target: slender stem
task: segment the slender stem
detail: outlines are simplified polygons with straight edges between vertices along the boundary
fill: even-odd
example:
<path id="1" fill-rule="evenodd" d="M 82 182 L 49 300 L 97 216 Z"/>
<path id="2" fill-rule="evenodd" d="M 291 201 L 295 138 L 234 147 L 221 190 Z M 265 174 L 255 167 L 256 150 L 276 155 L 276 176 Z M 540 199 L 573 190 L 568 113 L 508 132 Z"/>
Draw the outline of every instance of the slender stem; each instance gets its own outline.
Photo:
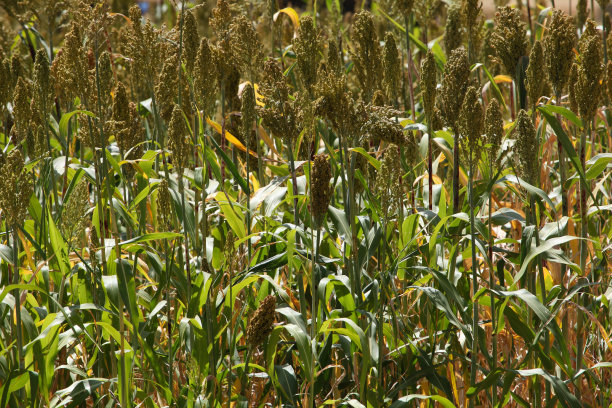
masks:
<path id="1" fill-rule="evenodd" d="M 316 284 L 316 275 L 317 263 L 319 256 L 319 243 L 321 235 L 321 226 L 317 224 L 317 229 L 315 245 L 315 251 L 312 265 L 313 265 L 311 273 L 311 285 L 312 305 L 313 303 L 311 314 L 311 338 L 313 354 L 311 376 L 311 386 L 310 407 L 315 408 L 315 397 L 316 361 L 317 354 L 316 349 L 317 342 L 316 339 L 318 331 L 317 322 L 318 312 Z"/>
<path id="2" fill-rule="evenodd" d="M 544 271 L 542 263 L 542 259 L 538 256 L 536 260 L 538 268 L 538 272 L 541 295 L 542 300 L 542 304 L 546 305 L 546 291 Z M 538 247 L 540 246 L 539 225 L 536 208 L 535 198 L 530 194 L 530 208 L 533 208 L 533 221 L 534 221 L 536 245 Z M 543 338 L 544 336 L 544 351 L 547 356 L 550 352 L 549 335 L 548 331 L 544 328 Z M 548 406 L 548 402 L 550 398 L 550 384 L 546 381 L 545 387 L 546 391 L 545 396 L 545 401 L 544 406 Z"/>
<path id="3" fill-rule="evenodd" d="M 580 254 L 580 270 L 583 278 L 585 278 L 587 254 L 586 238 L 587 238 L 587 213 L 586 208 L 587 198 L 586 185 L 580 180 L 580 207 L 581 229 Z M 577 371 L 581 369 L 583 365 L 584 342 L 582 336 L 583 327 L 584 323 L 583 318 L 583 314 L 579 310 L 577 320 L 577 337 L 576 370 Z M 586 130 L 581 134 L 580 151 L 580 161 L 584 169 L 586 151 L 586 142 L 587 134 L 590 134 L 591 130 L 591 120 L 585 120 L 586 124 Z M 583 304 L 585 300 L 583 296 L 579 296 L 579 305 Z M 576 392 L 580 392 L 579 386 Z"/>
<path id="4" fill-rule="evenodd" d="M 125 335 L 124 308 L 121 296 L 118 296 L 118 315 L 120 330 L 120 366 L 121 380 L 119 386 L 120 386 L 121 404 L 122 407 L 128 407 L 127 398 L 129 383 L 126 377 L 127 375 L 125 361 Z M 115 235 L 115 241 L 116 255 L 119 271 L 120 269 L 120 278 L 123 282 L 119 281 L 123 284 L 127 286 L 127 282 L 123 281 L 126 276 L 123 267 L 123 263 L 121 257 L 121 248 L 119 242 L 119 237 Z"/>
<path id="5" fill-rule="evenodd" d="M 433 135 L 432 132 L 431 119 L 431 115 L 428 115 L 427 125 L 428 135 L 428 149 L 427 153 L 428 157 L 428 178 L 429 200 L 429 210 L 432 210 L 433 206 L 433 168 L 432 145 L 432 139 Z"/>
<path id="6" fill-rule="evenodd" d="M 477 365 L 478 341 L 478 303 L 475 297 L 478 290 L 477 260 L 476 253 L 476 248 L 475 225 L 473 191 L 474 165 L 472 157 L 470 157 L 469 191 L 470 213 L 471 254 L 472 262 L 472 307 L 473 311 L 472 330 L 471 364 L 470 381 L 470 386 L 476 385 Z M 470 399 L 470 407 L 474 407 L 475 399 L 478 395 L 476 393 L 474 398 Z"/>
<path id="7" fill-rule="evenodd" d="M 296 227 L 300 224 L 299 220 L 298 197 L 297 199 L 298 191 L 295 164 L 293 149 L 293 145 L 291 141 L 289 141 L 288 146 L 290 162 L 290 169 L 292 184 L 292 189 L 294 209 L 293 208 L 294 216 L 294 223 Z M 300 310 L 304 322 L 307 322 L 307 314 L 303 279 L 301 275 L 297 270 L 295 275 L 298 280 L 298 287 L 300 298 Z M 299 236 L 296 236 L 296 244 L 299 244 Z"/>
<path id="8" fill-rule="evenodd" d="M 355 218 L 356 214 L 356 205 L 354 189 L 354 172 L 355 156 L 348 153 L 348 145 L 347 138 L 343 136 L 342 143 L 345 159 L 350 158 L 350 165 L 348 173 L 348 195 L 345 203 L 347 210 L 347 217 L 350 223 L 352 239 L 351 244 L 351 259 L 353 274 L 352 284 L 357 305 L 360 305 L 362 301 L 361 292 L 361 286 L 358 261 L 357 231 Z"/>
<path id="9" fill-rule="evenodd" d="M 528 26 L 530 33 L 530 37 L 532 44 L 535 40 L 535 34 L 533 30 L 532 22 L 531 11 L 529 0 L 524 0 L 526 1 L 527 15 Z"/>
<path id="10" fill-rule="evenodd" d="M 13 290 L 12 294 L 14 298 L 15 306 L 16 338 L 17 355 L 20 372 L 23 372 L 25 368 L 24 362 L 23 349 L 21 311 L 21 290 L 17 288 Z M 13 259 L 14 263 L 13 268 L 13 284 L 17 285 L 20 283 L 19 262 L 19 239 L 17 227 L 13 225 Z M 22 389 L 18 394 L 22 395 Z"/>
<path id="11" fill-rule="evenodd" d="M 183 48 L 183 38 L 184 18 L 185 0 L 181 0 L 181 14 L 179 32 L 179 53 L 178 57 L 179 61 L 178 68 L 178 93 L 177 102 L 180 107 L 181 104 L 181 92 L 182 88 L 181 83 L 182 69 L 182 65 L 181 61 Z"/>
<path id="12" fill-rule="evenodd" d="M 168 388 L 172 397 L 173 371 L 172 335 L 171 297 L 170 290 L 171 284 L 172 260 L 174 256 L 174 247 L 171 255 L 168 247 L 167 240 L 164 240 L 164 246 L 166 262 L 165 286 L 166 298 L 167 324 L 168 346 Z M 170 406 L 172 401 L 167 401 Z"/>
<path id="13" fill-rule="evenodd" d="M 488 217 L 488 229 L 489 241 L 488 245 L 489 267 L 489 283 L 491 308 L 492 356 L 492 360 L 491 371 L 495 370 L 497 367 L 497 338 L 496 334 L 497 326 L 497 319 L 495 307 L 495 296 L 493 292 L 495 285 L 495 275 L 493 259 L 493 244 L 492 225 L 491 221 L 492 215 L 492 207 L 493 201 L 492 197 L 493 193 L 493 186 L 489 194 Z M 497 406 L 497 387 L 495 382 L 493 382 L 491 391 L 492 397 L 492 406 Z M 489 173 L 491 177 L 495 177 L 493 174 L 493 162 L 496 158 L 490 157 L 489 164 Z"/>
<path id="14" fill-rule="evenodd" d="M 410 15 L 406 15 L 404 20 L 405 24 L 406 34 L 406 49 L 408 60 L 408 68 L 407 72 L 408 78 L 408 84 L 410 100 L 410 108 L 411 114 L 413 121 L 416 121 L 416 117 L 414 97 L 413 83 L 412 74 L 412 68 L 413 62 L 410 44 L 410 38 L 411 26 L 410 21 L 411 17 Z"/>
<path id="15" fill-rule="evenodd" d="M 189 238 L 187 228 L 187 218 L 184 187 L 183 173 L 183 169 L 179 167 L 179 174 L 177 174 L 178 179 L 179 183 L 179 189 L 181 197 L 181 204 L 183 215 L 183 230 L 184 234 L 185 256 L 185 269 L 187 280 L 187 300 L 186 298 L 187 310 L 191 299 L 191 273 L 189 251 Z"/>
<path id="16" fill-rule="evenodd" d="M 607 35 L 606 28 L 606 23 L 605 19 L 606 11 L 605 9 L 602 9 L 602 35 L 604 63 L 604 68 L 607 64 L 608 58 L 607 52 L 607 48 L 606 33 Z"/>
<path id="17" fill-rule="evenodd" d="M 383 229 L 382 245 L 383 247 L 382 256 L 379 257 L 381 261 L 379 295 L 379 315 L 377 324 L 379 357 L 377 370 L 378 372 L 378 394 L 379 400 L 378 402 L 380 407 L 384 406 L 384 394 L 383 390 L 384 384 L 384 378 L 382 373 L 383 367 L 383 356 L 382 352 L 384 348 L 384 326 L 385 290 L 386 283 L 385 276 L 385 264 L 384 266 L 387 250 L 387 225 L 386 218 L 382 225 Z"/>
<path id="18" fill-rule="evenodd" d="M 460 209 L 459 206 L 459 196 L 460 192 L 459 181 L 460 161 L 459 152 L 459 138 L 460 136 L 458 130 L 452 129 L 456 131 L 454 132 L 453 153 L 453 209 L 453 213 L 458 213 Z"/>

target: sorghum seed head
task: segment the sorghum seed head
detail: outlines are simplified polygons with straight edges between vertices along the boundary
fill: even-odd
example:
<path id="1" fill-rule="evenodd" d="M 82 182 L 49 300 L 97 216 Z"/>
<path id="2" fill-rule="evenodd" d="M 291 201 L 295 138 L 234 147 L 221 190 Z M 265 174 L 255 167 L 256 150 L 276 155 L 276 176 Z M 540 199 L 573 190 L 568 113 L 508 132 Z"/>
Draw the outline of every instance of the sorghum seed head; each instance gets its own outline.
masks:
<path id="1" fill-rule="evenodd" d="M 385 106 L 385 97 L 384 93 L 380 90 L 377 90 L 374 94 L 372 101 L 372 106 L 378 106 L 380 107 Z"/>
<path id="2" fill-rule="evenodd" d="M 376 180 L 376 190 L 380 198 L 381 209 L 384 218 L 388 218 L 396 212 L 402 200 L 403 191 L 401 182 L 402 178 L 401 161 L 398 146 L 392 144 L 386 150 L 381 165 L 379 176 Z"/>
<path id="3" fill-rule="evenodd" d="M 251 131 L 253 127 L 256 116 L 255 105 L 256 107 L 254 87 L 249 83 L 244 87 L 242 92 L 241 99 L 241 111 L 242 115 L 241 126 L 241 134 L 245 140 L 249 140 Z"/>
<path id="4" fill-rule="evenodd" d="M 440 109 L 445 121 L 450 128 L 455 128 L 459 115 L 462 103 L 461 95 L 465 95 L 469 83 L 470 69 L 467 54 L 464 48 L 458 48 L 453 51 L 445 66 L 445 72 L 442 81 L 442 85 L 440 95 Z"/>
<path id="5" fill-rule="evenodd" d="M 327 70 L 337 75 L 341 75 L 344 70 L 344 64 L 342 60 L 342 56 L 340 51 L 338 47 L 337 41 L 332 38 L 329 38 L 328 43 L 328 47 L 327 60 L 326 64 Z"/>
<path id="6" fill-rule="evenodd" d="M 173 155 L 173 160 L 177 168 L 180 176 L 182 174 L 182 170 L 186 168 L 188 164 L 190 156 L 190 143 L 189 130 L 187 126 L 180 107 L 175 104 L 173 108 L 170 122 L 168 128 L 168 146 Z"/>
<path id="7" fill-rule="evenodd" d="M 272 295 L 268 295 L 261 303 L 252 316 L 247 327 L 247 343 L 252 350 L 255 349 L 264 342 L 272 331 L 275 317 L 276 298 Z"/>
<path id="8" fill-rule="evenodd" d="M 85 230 L 89 221 L 85 214 L 90 207 L 89 196 L 89 190 L 87 181 L 84 177 L 73 189 L 67 204 L 63 208 L 60 229 L 65 239 L 73 246 Z"/>
<path id="9" fill-rule="evenodd" d="M 164 179 L 158 184 L 157 206 L 158 224 L 159 228 L 163 231 L 167 231 L 172 229 L 173 219 L 173 204 L 171 195 L 168 184 L 166 179 Z"/>
<path id="10" fill-rule="evenodd" d="M 110 122 L 111 132 L 113 132 L 122 153 L 125 154 L 125 158 L 139 158 L 142 153 L 142 146 L 138 146 L 144 139 L 143 131 L 141 126 L 136 104 L 128 101 L 127 93 L 124 85 L 120 81 L 115 90 L 115 94 L 112 107 L 112 119 Z M 128 176 L 134 175 L 132 170 L 127 170 Z M 133 169 L 129 167 L 125 169 Z"/>
<path id="11" fill-rule="evenodd" d="M 396 7 L 398 12 L 402 14 L 404 16 L 408 16 L 412 11 L 413 6 L 414 4 L 414 0 L 395 0 Z"/>
<path id="12" fill-rule="evenodd" d="M 526 35 L 525 24 L 521 17 L 520 11 L 506 6 L 499 9 L 495 16 L 495 27 L 491 39 L 492 45 L 496 52 L 496 56 L 500 60 L 506 71 L 512 78 L 516 78 L 516 68 L 520 58 L 526 56 L 528 41 Z"/>
<path id="13" fill-rule="evenodd" d="M 311 183 L 311 211 L 318 225 L 320 225 L 321 220 L 327 212 L 331 197 L 330 181 L 332 176 L 331 171 L 331 167 L 329 163 L 327 155 L 323 154 L 315 155 L 312 168 Z"/>
<path id="14" fill-rule="evenodd" d="M 14 88 L 16 85 L 18 78 L 22 76 L 24 73 L 20 57 L 18 53 L 14 53 L 11 57 L 10 62 L 11 82 L 11 86 Z"/>
<path id="15" fill-rule="evenodd" d="M 194 73 L 194 90 L 197 99 L 205 114 L 209 113 L 214 106 L 216 90 L 216 72 L 213 55 L 207 38 L 202 38 L 200 44 L 196 58 Z"/>
<path id="16" fill-rule="evenodd" d="M 583 118 L 588 120 L 593 118 L 597 110 L 601 96 L 601 90 L 600 81 L 603 75 L 602 56 L 602 49 L 601 39 L 592 20 L 589 19 L 579 43 L 580 58 L 580 64 L 577 71 L 577 81 L 575 84 L 576 97 L 580 114 Z"/>
<path id="17" fill-rule="evenodd" d="M 64 38 L 64 46 L 53 62 L 52 70 L 57 90 L 64 93 L 66 97 L 70 100 L 77 96 L 82 98 L 88 96 L 88 91 L 90 87 L 88 69 L 89 71 L 89 64 L 86 58 L 86 54 L 83 48 L 79 25 L 73 22 L 69 31 Z"/>
<path id="18" fill-rule="evenodd" d="M 423 102 L 423 106 L 428 120 L 431 120 L 435 104 L 437 89 L 437 68 L 434 56 L 432 51 L 428 50 L 426 56 L 421 63 L 421 68 L 420 85 Z"/>
<path id="19" fill-rule="evenodd" d="M 6 106 L 8 102 L 12 99 L 13 88 L 11 85 L 12 81 L 12 77 L 10 69 L 10 62 L 7 57 L 0 61 L 0 114 L 6 111 Z"/>
<path id="20" fill-rule="evenodd" d="M 232 13 L 229 5 L 226 0 L 218 0 L 216 5 L 212 12 L 212 17 L 210 21 L 210 24 L 214 32 L 218 35 L 224 31 L 228 31 L 230 27 L 232 20 Z"/>
<path id="21" fill-rule="evenodd" d="M 578 80 L 578 65 L 575 61 L 571 67 L 569 75 L 568 83 L 569 91 L 569 97 L 570 109 L 574 112 L 578 112 L 578 105 L 576 92 L 577 92 L 576 88 L 576 84 Z"/>
<path id="22" fill-rule="evenodd" d="M 578 0 L 576 8 L 576 25 L 578 29 L 581 29 L 584 25 L 587 19 L 588 12 L 587 11 L 587 0 Z"/>
<path id="23" fill-rule="evenodd" d="M 53 88 L 51 81 L 51 76 L 49 59 L 46 51 L 44 48 L 40 48 L 37 52 L 34 67 L 34 86 L 39 106 L 42 110 L 42 104 L 50 98 Z"/>
<path id="24" fill-rule="evenodd" d="M 497 163 L 498 154 L 501 147 L 502 139 L 504 135 L 503 126 L 503 121 L 499 104 L 497 99 L 492 99 L 487 109 L 485 117 L 485 131 L 487 139 L 489 159 L 494 163 Z"/>
<path id="25" fill-rule="evenodd" d="M 300 19 L 300 25 L 297 32 L 297 36 L 293 40 L 293 46 L 296 56 L 297 66 L 301 74 L 302 79 L 306 88 L 311 92 L 316 81 L 319 62 L 319 51 L 321 43 L 320 35 L 314 25 L 312 17 L 305 16 Z"/>
<path id="26" fill-rule="evenodd" d="M 432 116 L 431 123 L 431 130 L 434 131 L 442 130 L 444 126 L 444 117 L 440 109 L 437 105 L 434 108 L 434 112 Z"/>
<path id="27" fill-rule="evenodd" d="M 374 25 L 372 15 L 366 11 L 361 11 L 355 15 L 355 19 L 352 28 L 353 28 L 351 38 L 354 49 L 351 53 L 356 74 L 364 94 L 364 100 L 370 100 L 372 95 L 380 86 L 379 80 L 381 76 L 381 52 Z"/>
<path id="28" fill-rule="evenodd" d="M 602 10 L 606 10 L 607 7 L 609 3 L 609 0 L 596 0 Z"/>
<path id="29" fill-rule="evenodd" d="M 186 70 L 189 75 L 193 75 L 194 64 L 200 41 L 195 18 L 191 11 L 184 12 L 183 42 L 183 55 L 182 60 L 184 61 Z"/>
<path id="30" fill-rule="evenodd" d="M 383 107 L 369 106 L 369 110 L 367 120 L 365 120 L 362 126 L 362 133 L 368 134 L 370 136 L 370 140 L 375 141 L 383 140 L 387 142 L 392 143 L 398 146 L 404 146 L 405 142 L 405 137 L 402 127 L 395 117 L 400 113 L 388 107 Z"/>
<path id="31" fill-rule="evenodd" d="M 415 17 L 417 22 L 422 26 L 430 26 L 435 24 L 435 17 L 434 17 L 439 10 L 440 5 L 442 4 L 442 0 L 415 0 L 414 8 L 413 8 Z"/>
<path id="32" fill-rule="evenodd" d="M 163 65 L 159 80 L 155 88 L 155 94 L 157 105 L 160 109 L 160 115 L 167 123 L 171 118 L 178 87 L 178 72 L 177 68 L 178 64 L 178 55 L 172 54 Z"/>
<path id="33" fill-rule="evenodd" d="M 166 55 L 167 46 L 165 44 L 163 31 L 156 28 L 148 19 L 143 25 L 141 11 L 139 5 L 134 5 L 129 10 L 129 15 L 131 23 L 128 27 L 124 35 L 123 44 L 124 52 L 131 60 L 129 67 L 137 89 L 146 89 L 146 94 L 149 95 L 150 82 L 157 83 L 159 77 L 160 71 L 159 67 L 163 65 Z"/>
<path id="34" fill-rule="evenodd" d="M 473 55 L 478 55 L 481 41 L 481 29 L 484 22 L 482 16 L 482 2 L 479 0 L 463 0 L 463 8 L 462 12 L 467 30 L 468 38 L 474 50 Z"/>
<path id="35" fill-rule="evenodd" d="M 553 87 L 555 94 L 561 94 L 567 82 L 574 57 L 573 49 L 577 38 L 575 27 L 572 18 L 560 10 L 554 10 L 548 28 L 548 32 L 544 40 L 544 51 L 548 71 L 548 75 Z"/>
<path id="36" fill-rule="evenodd" d="M 538 100 L 543 92 L 545 84 L 545 79 L 543 51 L 541 41 L 537 40 L 533 45 L 529 58 L 529 64 L 526 71 L 526 85 L 528 98 L 532 106 L 536 105 Z"/>
<path id="37" fill-rule="evenodd" d="M 263 59 L 263 47 L 258 37 L 252 22 L 242 14 L 234 20 L 230 27 L 231 48 L 238 67 L 253 80 L 254 80 Z"/>
<path id="38" fill-rule="evenodd" d="M 458 2 L 453 2 L 448 5 L 444 37 L 444 42 L 446 54 L 450 55 L 452 51 L 462 45 L 463 27 L 463 17 L 461 7 Z"/>
<path id="39" fill-rule="evenodd" d="M 105 50 L 100 55 L 98 63 L 99 70 L 100 84 L 100 95 L 104 106 L 110 97 L 110 93 L 113 88 L 114 82 L 113 72 L 111 62 L 110 56 L 109 52 Z"/>
<path id="40" fill-rule="evenodd" d="M 278 9 L 277 0 L 267 0 L 266 3 L 266 7 L 267 17 L 272 21 L 274 15 L 277 11 Z"/>
<path id="41" fill-rule="evenodd" d="M 268 127 L 272 133 L 282 138 L 287 144 L 291 144 L 295 140 L 299 134 L 298 123 L 298 116 L 299 110 L 296 100 L 289 100 L 289 88 L 285 77 L 277 61 L 273 60 L 267 60 L 264 66 L 264 77 L 260 86 L 260 91 L 265 99 L 265 107 L 257 106 L 257 111 L 262 119 L 264 125 Z"/>
<path id="42" fill-rule="evenodd" d="M 514 133 L 516 141 L 515 146 L 515 152 L 518 156 L 518 168 L 520 176 L 530 184 L 536 186 L 538 182 L 540 169 L 539 149 L 539 145 L 533 123 L 526 111 L 520 110 L 516 120 L 516 124 L 514 129 Z"/>
<path id="43" fill-rule="evenodd" d="M 395 39 L 392 33 L 388 32 L 385 37 L 385 42 L 383 56 L 383 60 L 384 74 L 383 83 L 386 93 L 388 101 L 395 101 L 399 92 L 399 88 L 401 73 L 401 64 Z"/>
<path id="44" fill-rule="evenodd" d="M 359 129 L 358 124 L 351 121 L 355 110 L 355 102 L 350 94 L 346 92 L 346 77 L 335 72 L 322 70 L 319 75 L 319 81 L 316 87 L 316 96 L 317 94 L 316 108 L 317 114 L 329 121 L 335 130 L 346 137 L 348 137 L 352 130 Z"/>
<path id="45" fill-rule="evenodd" d="M 478 160 L 480 156 L 480 150 L 482 146 L 481 139 L 483 124 L 483 110 L 479 98 L 479 92 L 475 87 L 470 86 L 465 95 L 460 114 L 459 127 L 463 151 L 467 157 L 469 164 L 473 166 Z"/>
<path id="46" fill-rule="evenodd" d="M 405 136 L 405 144 L 404 153 L 407 165 L 409 169 L 415 167 L 419 160 L 419 143 L 417 133 L 409 130 Z"/>
<path id="47" fill-rule="evenodd" d="M 26 216 L 29 205 L 31 195 L 33 191 L 33 185 L 31 175 L 24 169 L 24 159 L 19 149 L 13 149 L 6 158 L 4 163 L 0 169 L 0 208 L 7 223 L 13 228 L 22 226 Z"/>
<path id="48" fill-rule="evenodd" d="M 19 144 L 25 139 L 32 113 L 31 109 L 32 93 L 32 87 L 28 80 L 24 79 L 23 77 L 19 77 L 14 93 L 13 104 L 13 113 L 15 124 L 17 140 L 13 141 L 17 145 Z"/>

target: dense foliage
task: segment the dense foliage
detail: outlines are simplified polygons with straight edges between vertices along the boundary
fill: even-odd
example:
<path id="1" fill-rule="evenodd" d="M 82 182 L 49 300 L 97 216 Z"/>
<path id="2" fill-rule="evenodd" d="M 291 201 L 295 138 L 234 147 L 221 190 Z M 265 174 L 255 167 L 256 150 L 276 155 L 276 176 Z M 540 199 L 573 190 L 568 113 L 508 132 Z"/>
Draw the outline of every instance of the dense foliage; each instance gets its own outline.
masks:
<path id="1" fill-rule="evenodd" d="M 612 356 L 609 264 L 612 233 L 610 189 L 612 70 L 607 44 L 610 19 L 579 0 L 575 18 L 544 2 L 501 5 L 486 16 L 479 0 L 414 0 L 367 2 L 348 13 L 338 0 L 310 1 L 303 9 L 279 8 L 275 0 L 159 1 L 5 0 L 0 8 L 0 407 L 261 407 L 564 406 L 607 406 L 612 398 Z"/>

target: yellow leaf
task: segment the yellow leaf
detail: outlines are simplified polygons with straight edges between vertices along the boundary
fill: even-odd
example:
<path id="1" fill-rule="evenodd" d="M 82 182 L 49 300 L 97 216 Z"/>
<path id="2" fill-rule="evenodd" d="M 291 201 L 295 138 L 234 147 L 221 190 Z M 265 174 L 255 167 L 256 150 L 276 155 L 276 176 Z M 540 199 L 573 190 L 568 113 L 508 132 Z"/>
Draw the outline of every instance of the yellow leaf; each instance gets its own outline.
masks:
<path id="1" fill-rule="evenodd" d="M 245 81 L 239 85 L 239 94 L 241 94 L 245 85 L 248 84 L 252 84 L 255 94 L 256 100 L 256 104 L 263 107 L 263 106 L 265 106 L 264 100 L 265 102 L 265 97 L 258 92 L 259 88 L 259 85 L 255 83 L 256 84 L 253 84 L 249 81 Z"/>
<path id="2" fill-rule="evenodd" d="M 294 27 L 294 32 L 297 32 L 297 27 L 298 29 L 300 25 L 299 21 L 299 17 L 297 13 L 293 8 L 289 7 L 280 10 L 276 13 L 274 14 L 273 19 L 275 23 L 277 19 L 281 13 L 288 15 L 292 22 Z"/>
<path id="3" fill-rule="evenodd" d="M 259 88 L 259 86 L 258 84 L 254 84 L 253 86 L 256 98 L 256 104 L 263 107 L 264 106 L 265 106 L 264 100 L 265 100 L 264 96 L 262 95 L 258 92 Z"/>
<path id="4" fill-rule="evenodd" d="M 239 149 L 245 152 L 247 151 L 246 147 L 234 136 L 226 130 L 225 130 L 224 134 L 227 141 L 234 145 Z M 212 121 L 210 118 L 206 118 L 207 123 L 212 127 L 220 134 L 222 134 L 222 129 L 221 125 L 216 122 Z M 249 150 L 249 154 L 256 158 L 259 156 L 254 152 Z"/>
<path id="5" fill-rule="evenodd" d="M 277 150 L 272 140 L 265 130 L 261 127 L 258 128 L 258 133 L 269 148 L 279 157 L 281 157 L 280 153 Z"/>
<path id="6" fill-rule="evenodd" d="M 512 83 L 512 78 L 506 75 L 498 75 L 494 77 L 494 80 L 496 84 L 503 83 Z"/>

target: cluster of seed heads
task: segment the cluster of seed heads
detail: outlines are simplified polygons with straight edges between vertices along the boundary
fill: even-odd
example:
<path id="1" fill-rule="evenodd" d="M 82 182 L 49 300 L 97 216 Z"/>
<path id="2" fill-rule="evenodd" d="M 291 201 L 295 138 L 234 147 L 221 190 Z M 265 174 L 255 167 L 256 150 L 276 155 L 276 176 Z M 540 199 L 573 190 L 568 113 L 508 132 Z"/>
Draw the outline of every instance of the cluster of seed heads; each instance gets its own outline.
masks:
<path id="1" fill-rule="evenodd" d="M 0 171 L 0 209 L 7 224 L 12 228 L 16 228 L 22 226 L 26 216 L 30 201 L 30 197 L 33 192 L 33 181 L 32 176 L 24 167 L 24 158 L 19 149 L 13 149 L 3 161 Z"/>
<path id="2" fill-rule="evenodd" d="M 157 206 L 158 225 L 161 231 L 166 231 L 173 229 L 173 203 L 171 195 L 167 181 L 164 178 L 159 184 L 157 189 L 158 193 L 156 202 Z"/>
<path id="3" fill-rule="evenodd" d="M 315 156 L 312 167 L 311 184 L 311 210 L 315 219 L 320 224 L 321 219 L 327 212 L 331 197 L 332 191 L 330 185 L 330 181 L 332 176 L 331 169 L 327 155 L 323 154 Z"/>
<path id="4" fill-rule="evenodd" d="M 528 40 L 526 34 L 525 24 L 518 9 L 514 9 L 506 6 L 499 9 L 495 16 L 495 28 L 491 38 L 491 42 L 498 58 L 505 69 L 505 73 L 516 79 L 517 66 L 521 57 L 527 56 L 527 52 Z"/>
<path id="5" fill-rule="evenodd" d="M 247 328 L 247 343 L 251 349 L 255 349 L 264 342 L 272 331 L 275 318 L 276 299 L 273 295 L 269 295 L 263 300 L 250 319 Z"/>

